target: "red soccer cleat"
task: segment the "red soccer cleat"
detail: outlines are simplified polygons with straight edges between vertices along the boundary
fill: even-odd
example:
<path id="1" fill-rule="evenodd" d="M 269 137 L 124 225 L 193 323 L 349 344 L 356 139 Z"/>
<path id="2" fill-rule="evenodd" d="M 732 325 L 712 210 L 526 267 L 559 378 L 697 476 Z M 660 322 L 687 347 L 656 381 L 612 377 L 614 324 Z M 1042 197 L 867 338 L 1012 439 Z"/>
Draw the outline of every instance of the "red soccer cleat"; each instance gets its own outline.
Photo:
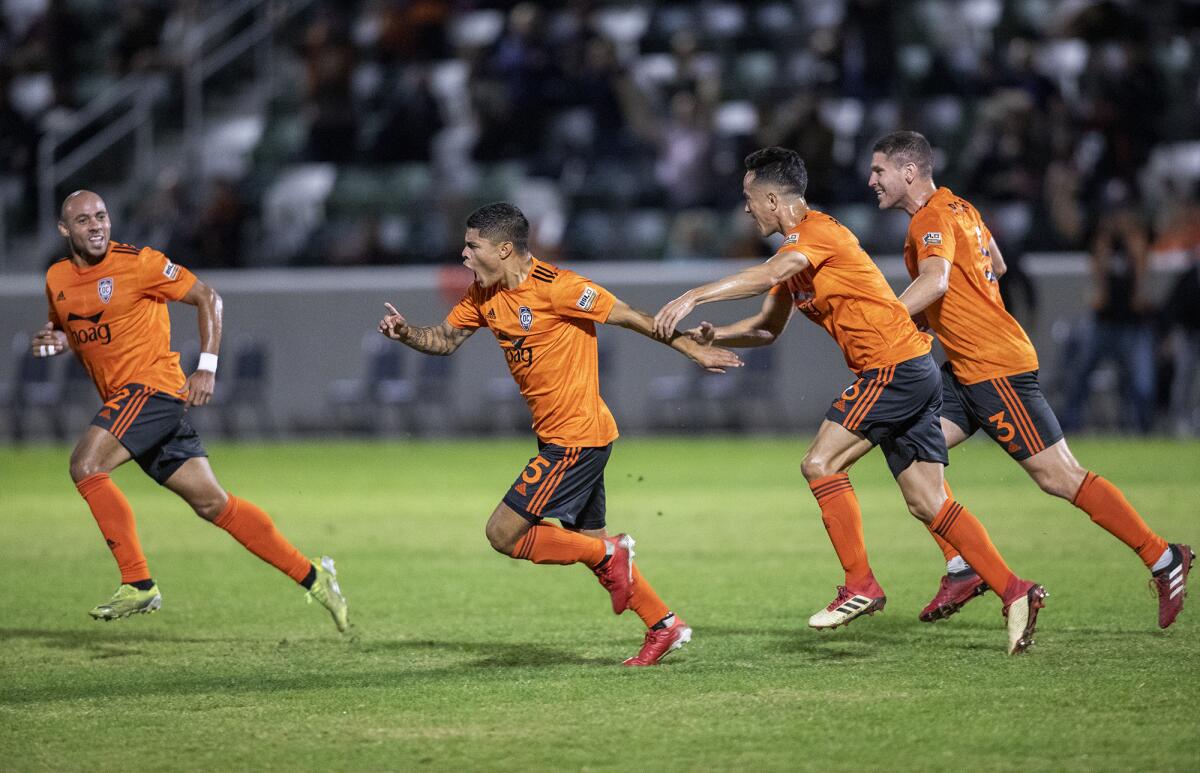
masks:
<path id="1" fill-rule="evenodd" d="M 602 538 L 613 546 L 613 550 L 603 568 L 594 571 L 601 584 L 610 593 L 613 612 L 619 615 L 628 608 L 633 588 L 632 570 L 635 540 L 627 534 L 621 534 L 615 537 Z"/>
<path id="2" fill-rule="evenodd" d="M 919 620 L 923 622 L 932 622 L 950 617 L 956 613 L 968 602 L 974 598 L 987 592 L 990 587 L 972 570 L 969 574 L 957 577 L 947 574 L 942 577 L 938 591 L 933 598 L 919 614 Z"/>
<path id="3" fill-rule="evenodd" d="M 650 666 L 655 665 L 673 651 L 681 648 L 691 640 L 692 630 L 680 616 L 676 615 L 672 624 L 665 628 L 657 630 L 648 630 L 641 648 L 637 655 L 623 661 L 623 665 L 630 666 Z"/>
<path id="4" fill-rule="evenodd" d="M 1159 627 L 1165 629 L 1173 623 L 1183 608 L 1186 595 L 1186 583 L 1191 564 L 1196 557 L 1189 545 L 1172 544 L 1168 546 L 1173 554 L 1174 559 L 1170 565 L 1153 576 L 1151 583 L 1157 593 L 1159 601 Z"/>
<path id="5" fill-rule="evenodd" d="M 1008 654 L 1013 655 L 1025 652 L 1035 643 L 1033 638 L 1038 611 L 1044 607 L 1044 599 L 1049 595 L 1043 587 L 1030 581 L 1020 580 L 1014 576 L 1009 582 L 1010 590 L 1006 594 L 1007 602 L 1002 609 L 1002 614 L 1007 618 L 1008 643 Z"/>

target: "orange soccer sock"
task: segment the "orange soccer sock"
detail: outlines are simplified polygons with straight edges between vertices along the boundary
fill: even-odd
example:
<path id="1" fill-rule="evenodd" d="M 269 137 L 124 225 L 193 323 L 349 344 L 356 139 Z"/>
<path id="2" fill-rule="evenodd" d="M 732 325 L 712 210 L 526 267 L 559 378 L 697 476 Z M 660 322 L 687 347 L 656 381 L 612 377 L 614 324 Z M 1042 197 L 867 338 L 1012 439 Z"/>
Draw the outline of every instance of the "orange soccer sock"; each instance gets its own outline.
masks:
<path id="1" fill-rule="evenodd" d="M 989 586 L 998 593 L 1005 593 L 1012 587 L 1010 583 L 1015 577 L 991 541 L 983 525 L 968 511 L 953 499 L 947 499 L 929 526 L 931 531 L 953 545 Z"/>
<path id="2" fill-rule="evenodd" d="M 606 555 L 607 549 L 603 540 L 551 525 L 537 523 L 517 543 L 512 554 L 513 558 L 528 560 L 536 564 L 552 564 L 563 565 L 582 563 L 593 569 Z"/>
<path id="3" fill-rule="evenodd" d="M 925 524 L 936 543 L 943 553 L 945 560 L 948 564 L 955 558 L 960 556 L 958 551 L 935 532 L 932 529 L 932 524 Z M 944 481 L 944 489 L 948 499 L 953 499 L 953 494 L 948 482 Z"/>
<path id="4" fill-rule="evenodd" d="M 629 606 L 641 619 L 648 628 L 660 622 L 671 612 L 641 573 L 635 562 L 632 569 L 633 575 L 633 588 Z"/>
<path id="5" fill-rule="evenodd" d="M 1168 543 L 1148 526 L 1118 488 L 1110 482 L 1092 472 L 1088 472 L 1071 503 L 1088 514 L 1093 522 L 1102 527 L 1137 553 L 1146 566 L 1151 567 L 1168 547 Z"/>
<path id="6" fill-rule="evenodd" d="M 125 496 L 106 473 L 97 473 L 83 479 L 76 484 L 77 489 L 88 505 L 119 567 L 122 583 L 127 584 L 150 579 L 147 562 L 141 548 L 136 528 L 134 513 Z"/>
<path id="7" fill-rule="evenodd" d="M 306 579 L 313 567 L 312 563 L 278 531 L 268 514 L 251 502 L 228 493 L 228 501 L 224 509 L 213 523 L 227 532 L 252 553 L 289 576 L 299 584 Z"/>
<path id="8" fill-rule="evenodd" d="M 861 511 L 847 473 L 838 473 L 810 482 L 810 488 L 820 507 L 822 519 L 834 548 L 845 572 L 847 587 L 853 588 L 871 575 L 862 529 Z"/>

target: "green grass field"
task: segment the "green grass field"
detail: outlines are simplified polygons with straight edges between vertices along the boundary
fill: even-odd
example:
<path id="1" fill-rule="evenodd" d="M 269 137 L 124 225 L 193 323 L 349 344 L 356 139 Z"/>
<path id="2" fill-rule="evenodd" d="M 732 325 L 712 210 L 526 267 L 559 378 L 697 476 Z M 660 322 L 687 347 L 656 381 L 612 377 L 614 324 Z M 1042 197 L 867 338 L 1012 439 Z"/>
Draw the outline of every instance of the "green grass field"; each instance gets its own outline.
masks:
<path id="1" fill-rule="evenodd" d="M 1200 768 L 1200 596 L 1169 631 L 1159 632 L 1147 573 L 1135 556 L 1068 504 L 1040 494 L 1020 469 L 987 442 L 971 441 L 955 452 L 949 475 L 958 497 L 982 519 L 1016 571 L 1044 583 L 1051 593 L 1031 655 L 1009 659 L 997 599 L 986 595 L 950 621 L 929 625 L 915 619 L 942 575 L 941 554 L 904 505 L 877 453 L 854 470 L 872 562 L 890 600 L 886 612 L 830 633 L 809 630 L 806 617 L 831 599 L 841 572 L 798 468 L 805 440 L 748 439 L 621 440 L 607 470 L 610 528 L 637 537 L 639 565 L 661 593 L 695 628 L 694 642 L 659 668 L 634 670 L 617 665 L 639 647 L 643 630 L 633 613 L 614 618 L 605 593 L 583 568 L 516 563 L 489 550 L 482 523 L 532 451 L 532 441 L 212 446 L 213 464 L 226 487 L 271 511 L 281 529 L 304 551 L 334 555 L 355 626 L 344 638 L 300 590 L 128 465 L 116 474 L 138 513 L 143 544 L 165 599 L 161 613 L 110 623 L 92 622 L 85 613 L 117 584 L 115 565 L 67 474 L 67 448 L 0 449 L 4 613 L 0 629 L 0 766 L 7 770 L 462 770 L 467 769 L 1195 771 Z M 1200 443 L 1080 440 L 1072 445 L 1081 460 L 1115 481 L 1167 538 L 1200 545 Z"/>

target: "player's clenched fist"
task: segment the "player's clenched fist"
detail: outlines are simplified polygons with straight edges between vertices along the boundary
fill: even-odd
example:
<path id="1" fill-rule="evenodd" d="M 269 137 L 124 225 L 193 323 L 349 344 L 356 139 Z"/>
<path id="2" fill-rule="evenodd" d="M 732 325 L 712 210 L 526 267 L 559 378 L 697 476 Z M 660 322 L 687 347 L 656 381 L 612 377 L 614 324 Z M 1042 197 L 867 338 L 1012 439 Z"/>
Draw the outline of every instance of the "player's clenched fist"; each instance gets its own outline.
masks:
<path id="1" fill-rule="evenodd" d="M 389 312 L 381 321 L 379 325 L 379 331 L 390 339 L 398 341 L 402 341 L 406 340 L 407 336 L 408 325 L 404 317 L 389 303 L 385 303 L 385 307 Z"/>
<path id="2" fill-rule="evenodd" d="M 31 354 L 36 357 L 47 357 L 59 354 L 66 348 L 65 335 L 60 331 L 54 330 L 52 323 L 48 322 L 33 337 L 31 343 Z"/>

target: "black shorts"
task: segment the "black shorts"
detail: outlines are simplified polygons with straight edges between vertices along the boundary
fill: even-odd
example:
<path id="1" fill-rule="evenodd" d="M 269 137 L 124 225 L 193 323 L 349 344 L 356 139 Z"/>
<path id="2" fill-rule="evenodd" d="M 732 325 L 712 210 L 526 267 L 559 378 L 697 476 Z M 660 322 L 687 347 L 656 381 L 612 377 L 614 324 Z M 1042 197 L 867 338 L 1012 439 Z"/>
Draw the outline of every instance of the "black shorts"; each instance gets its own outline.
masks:
<path id="1" fill-rule="evenodd" d="M 967 385 L 958 382 L 948 363 L 942 368 L 943 400 L 941 416 L 955 423 L 969 436 L 981 428 L 1019 462 L 1062 440 L 1063 433 L 1057 418 L 1040 389 L 1037 370 Z"/>
<path id="2" fill-rule="evenodd" d="M 128 384 L 116 392 L 97 413 L 90 424 L 111 432 L 147 474 L 161 485 L 189 458 L 207 456 L 195 430 L 186 420 L 185 402 L 153 388 L 138 384 Z"/>
<path id="3" fill-rule="evenodd" d="M 596 530 L 605 528 L 606 500 L 604 478 L 604 470 L 612 450 L 612 444 L 602 447 L 565 447 L 539 442 L 539 454 L 531 460 L 503 498 L 504 503 L 530 521 L 539 522 L 544 518 L 557 518 L 564 526 L 576 530 Z"/>
<path id="4" fill-rule="evenodd" d="M 939 419 L 942 389 L 941 378 L 933 358 L 927 354 L 895 365 L 866 371 L 834 401 L 826 415 L 827 419 L 863 436 L 882 449 L 893 476 L 897 476 L 917 460 L 948 465 L 948 457 Z"/>

